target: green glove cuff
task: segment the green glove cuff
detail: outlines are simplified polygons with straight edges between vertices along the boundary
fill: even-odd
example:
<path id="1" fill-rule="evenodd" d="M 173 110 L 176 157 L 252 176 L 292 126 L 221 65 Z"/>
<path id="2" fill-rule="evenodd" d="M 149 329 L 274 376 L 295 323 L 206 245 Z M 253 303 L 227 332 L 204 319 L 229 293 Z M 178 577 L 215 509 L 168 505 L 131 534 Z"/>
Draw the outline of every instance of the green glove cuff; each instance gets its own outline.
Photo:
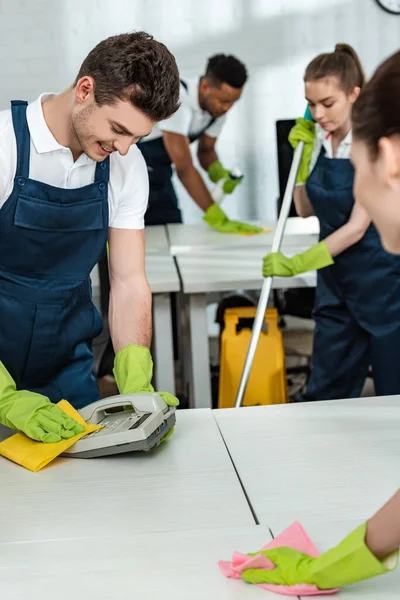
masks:
<path id="1" fill-rule="evenodd" d="M 329 250 L 325 242 L 322 241 L 313 246 L 308 250 L 300 254 L 298 254 L 292 257 L 293 270 L 293 274 L 297 275 L 308 271 L 320 269 L 333 264 L 334 262 Z"/>
<path id="2" fill-rule="evenodd" d="M 227 221 L 227 216 L 224 211 L 220 208 L 218 204 L 214 203 L 208 208 L 203 217 L 203 220 L 210 225 Z"/>
<path id="3" fill-rule="evenodd" d="M 16 385 L 13 379 L 10 374 L 7 370 L 2 362 L 0 362 L 0 406 L 3 406 L 7 400 L 8 397 L 16 391 Z"/>
<path id="4" fill-rule="evenodd" d="M 300 141 L 304 142 L 304 146 L 301 160 L 296 180 L 297 184 L 305 183 L 308 177 L 315 135 L 315 126 L 313 122 L 302 118 L 296 119 L 296 124 L 290 131 L 288 139 L 293 148 L 295 149 Z"/>
<path id="5" fill-rule="evenodd" d="M 209 177 L 212 182 L 216 183 L 220 180 L 229 176 L 229 172 L 225 169 L 220 161 L 215 161 L 208 167 L 207 172 Z"/>
<path id="6" fill-rule="evenodd" d="M 154 389 L 151 384 L 153 373 L 153 363 L 150 351 L 148 348 L 136 345 L 129 345 L 116 353 L 113 370 L 115 378 L 120 394 L 134 393 L 140 391 L 154 392 Z"/>
<path id="7" fill-rule="evenodd" d="M 223 190 L 224 194 L 232 194 L 235 189 L 241 183 L 243 179 L 243 177 L 238 177 L 240 178 L 228 178 L 223 184 Z"/>
<path id="8" fill-rule="evenodd" d="M 294 150 L 300 141 L 304 141 L 304 144 L 313 144 L 315 136 L 315 125 L 313 121 L 307 120 L 303 118 L 297 118 L 295 126 L 291 130 L 289 134 L 288 139 Z"/>
<path id="9" fill-rule="evenodd" d="M 155 391 L 151 383 L 153 372 L 153 363 L 150 351 L 148 348 L 136 345 L 129 345 L 116 353 L 113 370 L 115 378 L 120 394 L 130 394 L 142 392 L 147 393 L 151 393 Z M 179 406 L 179 400 L 170 393 L 157 391 L 168 406 Z"/>
<path id="10" fill-rule="evenodd" d="M 371 552 L 365 543 L 367 523 L 364 523 L 345 538 L 339 545 L 325 553 L 311 563 L 311 577 L 314 583 L 321 589 L 325 589 L 341 587 L 378 576 L 387 573 L 388 569 Z"/>

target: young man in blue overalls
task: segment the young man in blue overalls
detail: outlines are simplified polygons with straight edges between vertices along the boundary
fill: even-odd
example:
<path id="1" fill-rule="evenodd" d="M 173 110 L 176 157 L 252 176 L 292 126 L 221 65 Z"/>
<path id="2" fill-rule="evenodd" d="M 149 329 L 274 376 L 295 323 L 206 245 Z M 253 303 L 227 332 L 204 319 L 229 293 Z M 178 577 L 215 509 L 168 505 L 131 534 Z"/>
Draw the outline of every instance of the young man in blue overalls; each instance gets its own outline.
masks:
<path id="1" fill-rule="evenodd" d="M 166 47 L 144 32 L 111 37 L 97 45 L 85 59 L 73 85 L 59 95 L 44 94 L 27 107 L 27 102 L 13 101 L 10 109 L 0 114 L 0 423 L 23 432 L 34 439 L 51 443 L 70 437 L 82 429 L 53 403 L 65 398 L 77 409 L 100 398 L 93 370 L 92 340 L 101 332 L 101 320 L 91 300 L 90 273 L 103 254 L 108 240 L 111 284 L 109 324 L 115 353 L 114 373 L 120 393 L 151 392 L 152 361 L 149 349 L 151 337 L 151 294 L 144 270 L 144 216 L 148 199 L 148 177 L 143 157 L 135 145 L 139 138 L 148 134 L 157 121 L 168 118 L 177 110 L 179 97 L 179 77 L 175 59 Z M 177 398 L 162 392 L 166 404 L 177 405 Z"/>

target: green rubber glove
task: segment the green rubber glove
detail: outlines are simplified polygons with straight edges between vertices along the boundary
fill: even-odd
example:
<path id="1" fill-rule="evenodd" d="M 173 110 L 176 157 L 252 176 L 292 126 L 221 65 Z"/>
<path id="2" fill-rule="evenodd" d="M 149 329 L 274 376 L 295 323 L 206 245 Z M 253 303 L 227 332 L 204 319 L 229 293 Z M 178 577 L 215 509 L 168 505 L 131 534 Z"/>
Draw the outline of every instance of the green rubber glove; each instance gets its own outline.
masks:
<path id="1" fill-rule="evenodd" d="M 212 182 L 216 183 L 222 179 L 226 179 L 225 180 L 222 187 L 224 194 L 231 194 L 234 190 L 243 180 L 243 176 L 237 177 L 233 176 L 229 170 L 225 169 L 220 161 L 216 161 L 210 165 L 207 170 L 209 177 Z"/>
<path id="2" fill-rule="evenodd" d="M 367 524 L 365 523 L 348 535 L 339 545 L 316 558 L 311 557 L 286 547 L 262 551 L 250 555 L 253 556 L 262 554 L 273 562 L 277 568 L 271 570 L 261 569 L 249 569 L 242 572 L 242 579 L 248 583 L 255 584 L 260 584 L 264 583 L 290 586 L 298 584 L 315 584 L 320 590 L 339 588 L 386 573 L 397 566 L 397 554 L 382 562 L 375 557 L 365 544 L 365 540 Z"/>
<path id="3" fill-rule="evenodd" d="M 230 171 L 224 168 L 220 161 L 216 161 L 210 165 L 207 170 L 210 180 L 216 183 L 222 179 L 226 179 L 225 180 L 222 187 L 224 194 L 231 194 L 234 190 L 243 180 L 243 176 L 237 177 L 233 176 Z"/>
<path id="4" fill-rule="evenodd" d="M 244 234 L 242 233 L 255 234 L 263 232 L 263 228 L 236 221 L 231 221 L 220 207 L 216 204 L 212 204 L 204 214 L 203 219 L 209 226 L 218 231 L 223 233 Z"/>
<path id="5" fill-rule="evenodd" d="M 8 427 L 22 432 L 29 437 L 37 441 L 52 443 L 71 438 L 84 431 L 83 427 L 64 413 L 58 406 L 54 404 L 46 397 L 33 392 L 17 390 L 14 380 L 0 361 L 0 423 Z"/>
<path id="6" fill-rule="evenodd" d="M 115 357 L 113 370 L 115 378 L 120 394 L 130 394 L 138 392 L 143 392 L 154 393 L 154 389 L 151 384 L 153 372 L 153 362 L 150 352 L 148 348 L 136 345 L 130 345 L 117 352 Z M 179 406 L 179 400 L 174 396 L 167 392 L 157 392 L 169 406 Z"/>
<path id="7" fill-rule="evenodd" d="M 303 184 L 307 181 L 311 159 L 315 134 L 315 126 L 313 122 L 302 118 L 296 119 L 296 125 L 291 130 L 288 138 L 291 145 L 295 149 L 300 141 L 304 142 L 304 146 L 301 160 L 297 176 L 296 183 Z"/>
<path id="8" fill-rule="evenodd" d="M 230 173 L 229 176 L 225 181 L 222 187 L 224 194 L 231 194 L 235 189 L 242 181 L 243 180 L 243 176 L 239 177 L 233 177 Z"/>
<path id="9" fill-rule="evenodd" d="M 220 180 L 229 178 L 230 172 L 226 169 L 225 169 L 220 161 L 215 161 L 208 167 L 207 172 L 210 179 L 213 183 L 217 183 Z"/>
<path id="10" fill-rule="evenodd" d="M 325 242 L 323 241 L 311 247 L 309 250 L 289 258 L 279 252 L 266 255 L 263 259 L 263 267 L 262 271 L 264 277 L 278 276 L 281 277 L 289 277 L 313 270 L 317 270 L 333 264 L 334 262 L 327 246 Z"/>

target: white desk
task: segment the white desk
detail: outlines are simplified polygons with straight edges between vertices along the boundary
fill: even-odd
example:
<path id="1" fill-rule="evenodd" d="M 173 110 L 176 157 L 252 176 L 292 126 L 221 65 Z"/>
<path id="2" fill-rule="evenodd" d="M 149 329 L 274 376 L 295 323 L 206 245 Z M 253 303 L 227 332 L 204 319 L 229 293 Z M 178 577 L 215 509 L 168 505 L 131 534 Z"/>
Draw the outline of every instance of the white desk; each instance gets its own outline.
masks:
<path id="1" fill-rule="evenodd" d="M 165 254 L 146 254 L 146 272 L 153 296 L 153 328 L 154 332 L 153 347 L 153 353 L 156 383 L 159 390 L 167 391 L 175 395 L 175 381 L 173 347 L 173 337 L 170 292 L 180 292 L 180 282 L 173 256 Z"/>
<path id="2" fill-rule="evenodd" d="M 168 240 L 166 226 L 162 225 L 156 225 L 158 226 L 145 227 L 146 254 L 169 254 L 169 242 Z"/>
<path id="3" fill-rule="evenodd" d="M 271 538 L 268 528 L 239 526 L 228 529 L 224 528 L 173 532 L 161 532 L 144 534 L 134 531 L 131 536 L 120 539 L 107 539 L 95 540 L 88 537 L 60 541 L 32 542 L 21 544 L 0 544 L 2 598 L 9 600 L 65 600 L 111 600 L 162 600 L 265 600 L 279 597 L 239 581 L 228 580 L 220 572 L 217 564 L 220 559 L 230 560 L 233 550 L 252 551 L 267 543 Z"/>
<path id="4" fill-rule="evenodd" d="M 207 530 L 219 527 L 250 527 L 254 525 L 253 518 L 211 411 L 178 411 L 177 422 L 173 438 L 148 454 L 140 453 L 92 460 L 60 459 L 39 473 L 32 473 L 0 457 L 0 543 L 22 545 L 37 542 L 91 539 L 93 545 L 102 544 L 102 540 L 129 541 L 144 533 L 175 532 L 186 530 Z M 146 552 L 148 558 L 152 550 L 148 546 Z"/>
<path id="5" fill-rule="evenodd" d="M 267 250 L 259 247 L 240 250 L 221 248 L 215 251 L 181 254 L 177 255 L 176 260 L 180 274 L 189 316 L 190 330 L 190 352 L 187 357 L 189 364 L 188 370 L 191 374 L 191 399 L 195 407 L 211 407 L 211 398 L 206 306 L 207 302 L 207 293 L 218 291 L 232 291 L 240 289 L 251 290 L 260 290 L 263 282 L 262 273 L 262 259 Z M 316 272 L 312 272 L 290 278 L 274 278 L 273 288 L 316 287 Z M 303 235 L 303 245 L 286 249 L 288 256 L 304 250 L 310 247 L 309 236 Z"/>
<path id="6" fill-rule="evenodd" d="M 177 255 L 176 260 L 182 281 L 182 288 L 185 295 L 204 295 L 208 293 L 217 292 L 233 291 L 238 289 L 255 290 L 261 289 L 263 283 L 262 270 L 262 260 L 267 251 L 261 248 L 247 248 L 242 250 L 232 249 L 219 249 L 215 251 L 206 251 Z M 316 287 L 316 272 L 308 272 L 295 277 L 285 278 L 274 277 L 273 285 L 274 289 L 306 287 Z M 303 245 L 298 245 L 294 248 L 287 249 L 286 256 L 291 256 L 298 252 L 302 252 L 310 247 L 307 243 Z"/>
<path id="7" fill-rule="evenodd" d="M 263 600 L 265 592 L 237 581 L 226 580 L 218 570 L 217 560 L 230 558 L 233 551 L 251 552 L 270 541 L 267 525 L 255 526 L 211 411 L 181 411 L 174 438 L 153 453 L 84 461 L 61 459 L 59 463 L 35 475 L 0 458 L 0 562 L 2 591 L 8 600 L 51 600 L 56 589 L 59 600 L 69 600 L 71 593 L 79 600 L 140 597 L 146 600 L 161 598 L 178 600 L 212 598 L 223 600 Z M 398 484 L 398 435 L 400 398 L 378 398 L 325 403 L 226 410 L 213 412 L 260 522 L 267 516 L 274 535 L 296 519 L 300 519 L 318 547 L 323 551 L 335 543 L 386 499 Z M 341 592 L 340 597 L 356 600 L 398 600 L 400 570 L 392 574 L 353 586 Z M 278 502 L 275 493 L 278 484 L 282 489 Z"/>
<path id="8" fill-rule="evenodd" d="M 238 235 L 221 233 L 213 229 L 205 223 L 201 223 L 192 225 L 182 224 L 168 224 L 167 228 L 171 254 L 175 255 L 206 250 L 232 248 L 239 249 L 263 247 L 266 252 L 271 247 L 274 236 L 274 232 L 252 235 Z M 284 246 L 297 246 L 303 236 L 308 237 L 309 245 L 317 242 L 319 231 L 319 223 L 316 217 L 305 218 L 293 217 L 288 219 L 286 224 Z M 263 223 L 253 220 L 253 224 L 272 229 L 276 228 L 276 222 Z"/>
<path id="9" fill-rule="evenodd" d="M 279 530 L 287 526 L 294 517 L 300 520 L 306 528 L 317 520 L 334 519 L 335 515 L 358 519 L 369 516 L 393 494 L 400 486 L 400 444 L 399 440 L 400 422 L 400 396 L 331 401 L 219 410 L 214 413 L 231 455 L 245 486 L 260 522 Z"/>
<path id="10" fill-rule="evenodd" d="M 295 520 L 300 521 L 322 552 L 333 546 L 355 527 L 368 518 L 390 498 L 400 486 L 400 445 L 399 441 L 400 421 L 400 396 L 272 406 L 221 410 L 213 412 L 260 524 L 268 524 L 275 536 Z M 341 593 L 342 598 L 380 600 L 397 600 L 400 583 L 400 570 L 389 576 L 355 586 Z"/>

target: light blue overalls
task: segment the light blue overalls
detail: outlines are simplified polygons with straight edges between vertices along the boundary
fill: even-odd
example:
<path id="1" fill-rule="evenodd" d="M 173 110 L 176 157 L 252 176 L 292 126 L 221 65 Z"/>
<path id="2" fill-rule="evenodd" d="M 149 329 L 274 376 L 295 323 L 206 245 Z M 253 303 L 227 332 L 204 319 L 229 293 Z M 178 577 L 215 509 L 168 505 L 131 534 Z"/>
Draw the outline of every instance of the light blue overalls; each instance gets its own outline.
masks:
<path id="1" fill-rule="evenodd" d="M 102 331 L 101 319 L 92 302 L 90 273 L 104 252 L 108 234 L 108 201 L 109 157 L 97 164 L 93 183 L 77 189 L 58 188 L 29 178 L 30 154 L 30 136 L 26 116 L 27 102 L 12 101 L 12 115 L 17 147 L 17 164 L 13 190 L 0 211 L 0 358 L 20 389 L 35 391 L 48 397 L 55 403 L 64 398 L 78 409 L 100 398 L 93 370 L 92 340 Z"/>

